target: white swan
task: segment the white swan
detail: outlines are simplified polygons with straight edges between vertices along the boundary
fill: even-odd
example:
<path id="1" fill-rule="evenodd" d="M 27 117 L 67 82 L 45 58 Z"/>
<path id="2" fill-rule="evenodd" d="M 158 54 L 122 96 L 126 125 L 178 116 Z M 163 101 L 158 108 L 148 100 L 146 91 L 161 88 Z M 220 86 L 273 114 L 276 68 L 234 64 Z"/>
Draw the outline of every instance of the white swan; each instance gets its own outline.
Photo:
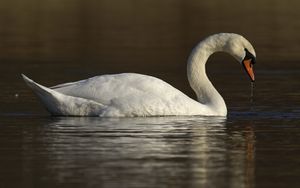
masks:
<path id="1" fill-rule="evenodd" d="M 199 43 L 193 50 L 188 60 L 187 73 L 190 85 L 197 95 L 198 101 L 192 99 L 167 83 L 157 78 L 150 76 L 132 73 L 128 73 L 98 76 L 76 82 L 67 83 L 48 88 L 36 83 L 22 74 L 25 81 L 38 97 L 52 115 L 71 116 L 89 116 L 112 117 L 152 116 L 183 115 L 227 116 L 227 109 L 224 100 L 214 87 L 206 75 L 205 66 L 207 60 L 212 53 L 222 51 L 227 52 L 237 59 L 244 67 L 251 80 L 254 81 L 253 65 L 255 62 L 255 51 L 251 44 L 243 37 L 237 34 L 229 33 L 220 33 L 208 37 Z"/>

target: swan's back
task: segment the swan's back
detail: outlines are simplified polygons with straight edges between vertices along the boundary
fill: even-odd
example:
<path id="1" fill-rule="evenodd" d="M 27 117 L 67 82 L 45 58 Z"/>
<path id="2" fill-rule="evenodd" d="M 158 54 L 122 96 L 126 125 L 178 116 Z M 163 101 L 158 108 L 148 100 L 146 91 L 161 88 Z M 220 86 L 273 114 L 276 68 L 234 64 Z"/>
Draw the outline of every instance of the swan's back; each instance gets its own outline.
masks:
<path id="1" fill-rule="evenodd" d="M 92 100 L 104 104 L 110 104 L 111 100 L 118 98 L 135 98 L 143 96 L 144 100 L 146 96 L 161 97 L 167 96 L 170 97 L 175 94 L 176 95 L 180 91 L 176 89 L 167 83 L 155 77 L 132 73 L 124 73 L 120 74 L 106 75 L 98 76 L 76 82 L 59 85 L 52 87 L 52 89 L 64 94 L 76 97 L 79 97 Z M 162 95 L 162 91 L 164 91 L 164 95 Z"/>
<path id="2" fill-rule="evenodd" d="M 55 91 L 69 96 L 78 97 L 95 101 L 104 105 L 108 107 L 102 116 L 144 116 L 167 115 L 197 115 L 196 110 L 199 114 L 199 106 L 203 106 L 202 105 L 190 98 L 174 87 L 160 79 L 150 76 L 132 73 L 126 73 L 122 74 L 106 75 L 93 77 L 86 80 L 60 85 L 52 87 Z"/>

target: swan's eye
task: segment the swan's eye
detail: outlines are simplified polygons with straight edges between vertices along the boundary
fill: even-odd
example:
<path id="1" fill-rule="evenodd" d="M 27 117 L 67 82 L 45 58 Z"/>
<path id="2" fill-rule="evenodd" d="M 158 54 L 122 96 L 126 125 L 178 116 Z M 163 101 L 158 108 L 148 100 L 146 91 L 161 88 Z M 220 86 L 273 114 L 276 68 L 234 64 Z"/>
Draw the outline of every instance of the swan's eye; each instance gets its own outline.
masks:
<path id="1" fill-rule="evenodd" d="M 244 60 L 249 60 L 250 59 L 251 60 L 251 64 L 255 64 L 256 62 L 255 56 L 248 51 L 246 47 L 245 49 L 245 52 L 246 54 L 244 58 Z"/>

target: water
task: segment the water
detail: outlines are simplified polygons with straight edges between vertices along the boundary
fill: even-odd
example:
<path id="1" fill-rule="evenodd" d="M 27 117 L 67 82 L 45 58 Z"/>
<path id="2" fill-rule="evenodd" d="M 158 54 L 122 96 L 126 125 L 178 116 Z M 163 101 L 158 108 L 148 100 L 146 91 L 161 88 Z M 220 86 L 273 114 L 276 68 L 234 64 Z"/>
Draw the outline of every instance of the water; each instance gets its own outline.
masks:
<path id="1" fill-rule="evenodd" d="M 299 164 L 299 138 L 300 131 L 297 125 L 300 121 L 298 114 L 252 113 L 246 114 L 234 112 L 228 118 L 176 117 L 102 119 L 98 118 L 58 118 L 23 116 L 5 117 L 1 118 L 2 126 L 1 137 L 1 185 L 5 187 L 22 185 L 27 187 L 40 186 L 48 187 L 59 186 L 92 187 L 98 186 L 105 187 L 182 187 L 186 186 L 191 187 L 267 187 L 280 187 L 285 186 L 292 187 L 298 183 L 299 168 L 294 165 Z"/>
<path id="2" fill-rule="evenodd" d="M 251 103 L 253 101 L 254 95 L 254 85 L 255 87 L 254 82 L 251 82 L 250 89 L 250 93 Z"/>
<path id="3" fill-rule="evenodd" d="M 0 106 L 0 187 L 298 187 L 300 175 L 300 109 L 299 105 L 300 55 L 300 37 L 298 33 L 300 13 L 296 7 L 300 6 L 299 1 L 259 1 L 243 2 L 235 0 L 231 1 L 176 1 L 172 0 L 156 1 L 71 1 L 50 1 L 32 0 L 11 2 L 5 0 L 0 2 L 0 24 L 0 46 L 1 79 Z M 104 73 L 137 72 L 155 76 L 163 79 L 195 99 L 194 94 L 188 85 L 186 74 L 186 60 L 193 46 L 200 40 L 210 34 L 220 32 L 234 32 L 242 34 L 254 45 L 257 55 L 257 62 L 254 67 L 256 75 L 255 88 L 248 89 L 250 82 L 241 65 L 228 55 L 218 54 L 209 59 L 207 70 L 210 78 L 225 100 L 229 111 L 228 118 L 206 117 L 107 118 L 74 118 L 52 117 L 45 111 L 21 79 L 20 74 L 24 73 L 38 82 L 47 86 L 86 78 Z"/>

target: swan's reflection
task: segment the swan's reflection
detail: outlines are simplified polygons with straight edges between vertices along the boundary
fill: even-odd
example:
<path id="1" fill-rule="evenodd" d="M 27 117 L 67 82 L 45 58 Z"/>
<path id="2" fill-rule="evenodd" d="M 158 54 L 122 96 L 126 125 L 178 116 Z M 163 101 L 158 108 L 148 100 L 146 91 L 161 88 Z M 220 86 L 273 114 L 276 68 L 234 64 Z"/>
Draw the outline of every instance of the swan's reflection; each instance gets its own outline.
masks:
<path id="1" fill-rule="evenodd" d="M 103 119 L 97 118 L 57 118 L 47 126 L 48 130 L 45 138 L 47 142 L 45 146 L 51 157 L 46 165 L 49 170 L 57 169 L 55 177 L 62 181 L 67 178 L 79 181 L 76 177 L 80 176 L 84 182 L 89 182 L 93 184 L 100 183 L 104 186 L 119 186 L 123 185 L 143 187 L 171 186 L 180 187 L 188 185 L 208 186 L 225 185 L 229 187 L 238 187 L 252 184 L 248 181 L 255 171 L 247 169 L 254 158 L 249 154 L 248 147 L 251 142 L 251 136 L 246 136 L 241 132 L 228 128 L 225 118 L 185 117 L 157 117 L 155 118 L 107 118 Z"/>

